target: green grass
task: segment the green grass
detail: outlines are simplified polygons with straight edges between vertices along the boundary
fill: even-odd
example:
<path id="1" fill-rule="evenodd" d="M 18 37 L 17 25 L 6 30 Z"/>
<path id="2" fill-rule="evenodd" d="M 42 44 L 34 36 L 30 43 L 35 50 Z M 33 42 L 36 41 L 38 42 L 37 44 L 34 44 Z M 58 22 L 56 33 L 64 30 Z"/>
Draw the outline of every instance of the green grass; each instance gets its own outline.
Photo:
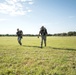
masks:
<path id="1" fill-rule="evenodd" d="M 40 37 L 39 39 L 36 37 L 23 37 L 22 41 L 23 45 L 21 47 L 17 42 L 17 37 L 0 37 L 0 75 L 76 75 L 76 37 L 47 37 L 47 47 L 45 47 L 41 49 L 40 46 Z"/>

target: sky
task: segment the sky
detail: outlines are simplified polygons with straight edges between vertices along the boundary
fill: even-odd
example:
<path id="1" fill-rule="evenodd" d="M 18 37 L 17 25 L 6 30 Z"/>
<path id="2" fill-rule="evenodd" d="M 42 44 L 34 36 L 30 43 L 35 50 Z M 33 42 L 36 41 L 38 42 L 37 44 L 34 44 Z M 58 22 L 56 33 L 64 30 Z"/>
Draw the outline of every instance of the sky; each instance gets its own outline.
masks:
<path id="1" fill-rule="evenodd" d="M 18 28 L 23 31 L 24 34 L 38 34 L 41 26 L 45 26 L 49 34 L 61 33 L 66 32 L 66 33 L 70 31 L 76 31 L 76 0 L 0 0 L 0 34 L 16 34 L 17 30 L 17 28 Z"/>

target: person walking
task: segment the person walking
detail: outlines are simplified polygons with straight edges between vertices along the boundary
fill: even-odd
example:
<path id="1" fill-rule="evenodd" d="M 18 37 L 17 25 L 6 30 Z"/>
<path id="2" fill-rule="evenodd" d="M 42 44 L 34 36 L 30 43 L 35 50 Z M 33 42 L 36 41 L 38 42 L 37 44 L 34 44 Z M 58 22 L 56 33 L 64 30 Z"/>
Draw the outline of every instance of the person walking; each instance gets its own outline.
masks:
<path id="1" fill-rule="evenodd" d="M 18 30 L 20 29 L 18 28 L 16 33 L 18 37 L 18 42 L 21 46 L 22 44 L 21 40 L 23 36 L 23 31 L 22 30 Z"/>
<path id="2" fill-rule="evenodd" d="M 43 25 L 40 29 L 38 37 L 38 39 L 41 34 L 41 49 L 43 46 L 43 41 L 45 46 L 46 46 L 46 40 L 47 34 L 47 30 Z"/>

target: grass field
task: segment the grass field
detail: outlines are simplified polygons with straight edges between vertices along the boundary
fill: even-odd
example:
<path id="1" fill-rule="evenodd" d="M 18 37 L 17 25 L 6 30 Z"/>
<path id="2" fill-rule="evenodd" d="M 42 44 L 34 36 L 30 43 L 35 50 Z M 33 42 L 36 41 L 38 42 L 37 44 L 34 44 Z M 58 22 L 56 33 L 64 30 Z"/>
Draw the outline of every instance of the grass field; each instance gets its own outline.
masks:
<path id="1" fill-rule="evenodd" d="M 17 42 L 17 37 L 0 37 L 0 75 L 76 75 L 76 37 L 47 37 L 47 47 L 45 47 L 41 49 L 40 46 L 40 37 L 39 39 L 36 37 L 23 37 L 22 41 L 23 45 L 21 47 Z"/>

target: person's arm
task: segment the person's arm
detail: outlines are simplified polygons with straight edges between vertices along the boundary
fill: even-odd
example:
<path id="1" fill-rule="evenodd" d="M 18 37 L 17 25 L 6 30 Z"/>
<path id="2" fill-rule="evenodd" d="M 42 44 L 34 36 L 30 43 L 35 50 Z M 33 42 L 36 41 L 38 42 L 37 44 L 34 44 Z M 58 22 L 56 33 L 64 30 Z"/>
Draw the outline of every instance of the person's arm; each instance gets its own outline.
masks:
<path id="1" fill-rule="evenodd" d="M 46 35 L 48 35 L 47 28 L 46 30 Z"/>
<path id="2" fill-rule="evenodd" d="M 16 32 L 17 37 L 18 36 L 18 32 Z"/>
<path id="3" fill-rule="evenodd" d="M 23 35 L 23 30 L 22 32 L 22 37 Z"/>
<path id="4" fill-rule="evenodd" d="M 40 30 L 38 36 L 39 39 L 40 34 Z"/>

